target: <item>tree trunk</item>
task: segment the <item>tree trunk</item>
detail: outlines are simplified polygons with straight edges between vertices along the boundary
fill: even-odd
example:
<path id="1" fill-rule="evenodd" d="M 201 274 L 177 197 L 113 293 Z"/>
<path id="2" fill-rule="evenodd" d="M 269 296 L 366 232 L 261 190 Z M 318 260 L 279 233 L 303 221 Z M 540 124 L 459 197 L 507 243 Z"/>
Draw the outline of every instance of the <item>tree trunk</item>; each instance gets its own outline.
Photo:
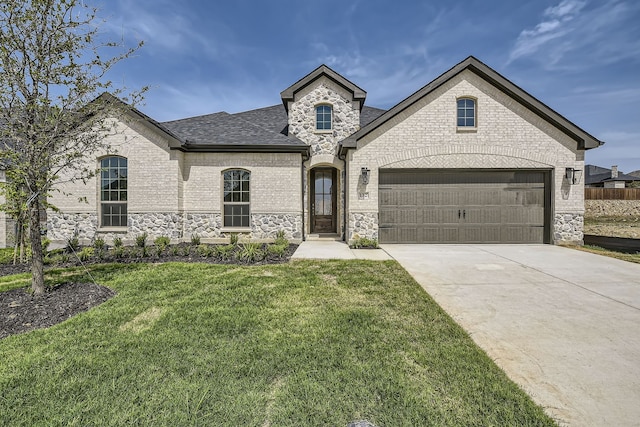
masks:
<path id="1" fill-rule="evenodd" d="M 29 228 L 32 253 L 32 291 L 34 295 L 41 295 L 45 293 L 44 279 L 43 254 L 42 243 L 40 233 L 41 229 L 40 222 L 40 203 L 37 198 L 28 206 L 29 214 Z"/>

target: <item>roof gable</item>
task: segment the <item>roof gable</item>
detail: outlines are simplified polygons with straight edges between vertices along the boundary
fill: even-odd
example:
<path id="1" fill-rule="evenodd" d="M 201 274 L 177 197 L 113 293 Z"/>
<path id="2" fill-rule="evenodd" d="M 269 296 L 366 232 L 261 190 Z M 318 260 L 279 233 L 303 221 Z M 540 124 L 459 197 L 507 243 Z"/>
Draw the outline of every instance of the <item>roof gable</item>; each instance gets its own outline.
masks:
<path id="1" fill-rule="evenodd" d="M 464 71 L 469 70 L 526 107 L 531 111 L 557 128 L 577 142 L 578 148 L 584 150 L 598 147 L 604 143 L 586 132 L 519 87 L 473 56 L 469 57 L 441 75 L 405 99 L 351 136 L 345 139 L 341 144 L 342 149 L 355 148 L 357 141 L 379 127 L 453 78 Z"/>
<path id="2" fill-rule="evenodd" d="M 281 92 L 281 96 L 283 104 L 288 112 L 288 102 L 295 100 L 295 93 L 301 90 L 311 84 L 318 79 L 324 76 L 339 85 L 352 94 L 353 100 L 360 101 L 360 109 L 362 109 L 366 96 L 366 92 L 362 89 L 327 66 L 323 64 L 299 80 L 288 88 Z"/>

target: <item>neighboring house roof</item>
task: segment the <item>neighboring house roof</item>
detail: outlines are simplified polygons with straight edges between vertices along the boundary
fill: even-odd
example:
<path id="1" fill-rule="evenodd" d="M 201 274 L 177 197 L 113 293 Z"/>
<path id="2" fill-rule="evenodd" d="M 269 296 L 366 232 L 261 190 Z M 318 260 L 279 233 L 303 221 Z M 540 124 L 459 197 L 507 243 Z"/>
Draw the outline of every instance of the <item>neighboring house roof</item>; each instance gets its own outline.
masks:
<path id="1" fill-rule="evenodd" d="M 597 166 L 593 165 L 585 165 L 585 170 L 584 174 L 585 178 L 585 185 L 590 185 L 607 182 L 620 181 L 629 182 L 640 181 L 640 177 L 634 176 L 630 174 L 626 174 L 619 172 L 617 178 L 612 178 L 612 170 L 610 169 Z"/>
<path id="2" fill-rule="evenodd" d="M 416 92 L 358 131 L 341 142 L 341 155 L 348 149 L 356 148 L 357 141 L 379 127 L 465 70 L 471 71 L 514 99 L 576 141 L 579 149 L 590 149 L 598 147 L 604 143 L 577 126 L 553 110 L 473 56 L 469 57 L 441 75 Z"/>
<path id="3" fill-rule="evenodd" d="M 295 93 L 301 90 L 319 78 L 326 77 L 339 85 L 352 94 L 354 101 L 360 102 L 360 109 L 362 110 L 364 102 L 366 98 L 366 92 L 362 89 L 327 66 L 323 64 L 299 80 L 288 88 L 281 92 L 281 96 L 284 107 L 287 109 L 288 101 L 294 101 Z"/>

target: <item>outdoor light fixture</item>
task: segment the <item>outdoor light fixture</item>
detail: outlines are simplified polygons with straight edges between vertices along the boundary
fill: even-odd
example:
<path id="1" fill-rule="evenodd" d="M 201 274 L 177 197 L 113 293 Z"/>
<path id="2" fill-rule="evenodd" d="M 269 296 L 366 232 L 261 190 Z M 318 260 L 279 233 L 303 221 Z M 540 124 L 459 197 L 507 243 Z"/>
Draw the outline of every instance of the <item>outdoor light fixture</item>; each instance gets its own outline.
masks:
<path id="1" fill-rule="evenodd" d="M 370 169 L 366 167 L 362 167 L 361 170 L 361 176 L 362 182 L 365 186 L 366 185 L 369 183 L 370 173 Z"/>
<path id="2" fill-rule="evenodd" d="M 566 168 L 565 171 L 565 179 L 572 184 L 577 184 L 581 181 L 580 180 L 582 174 L 582 170 L 578 169 L 570 168 Z"/>

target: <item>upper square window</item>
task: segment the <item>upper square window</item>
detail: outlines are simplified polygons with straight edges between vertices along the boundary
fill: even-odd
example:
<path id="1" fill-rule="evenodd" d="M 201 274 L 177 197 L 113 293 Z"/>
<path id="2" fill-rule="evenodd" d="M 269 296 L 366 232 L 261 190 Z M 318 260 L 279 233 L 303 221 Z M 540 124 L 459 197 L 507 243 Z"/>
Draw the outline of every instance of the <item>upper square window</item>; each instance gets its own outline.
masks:
<path id="1" fill-rule="evenodd" d="M 328 105 L 321 105 L 316 107 L 316 130 L 332 130 L 332 107 Z"/>
<path id="2" fill-rule="evenodd" d="M 469 98 L 459 98 L 457 101 L 457 127 L 476 127 L 476 103 L 475 99 Z"/>
<path id="3" fill-rule="evenodd" d="M 128 196 L 127 191 L 128 169 L 127 158 L 116 156 L 112 156 L 101 159 L 100 164 L 100 227 L 127 227 L 127 204 Z"/>

